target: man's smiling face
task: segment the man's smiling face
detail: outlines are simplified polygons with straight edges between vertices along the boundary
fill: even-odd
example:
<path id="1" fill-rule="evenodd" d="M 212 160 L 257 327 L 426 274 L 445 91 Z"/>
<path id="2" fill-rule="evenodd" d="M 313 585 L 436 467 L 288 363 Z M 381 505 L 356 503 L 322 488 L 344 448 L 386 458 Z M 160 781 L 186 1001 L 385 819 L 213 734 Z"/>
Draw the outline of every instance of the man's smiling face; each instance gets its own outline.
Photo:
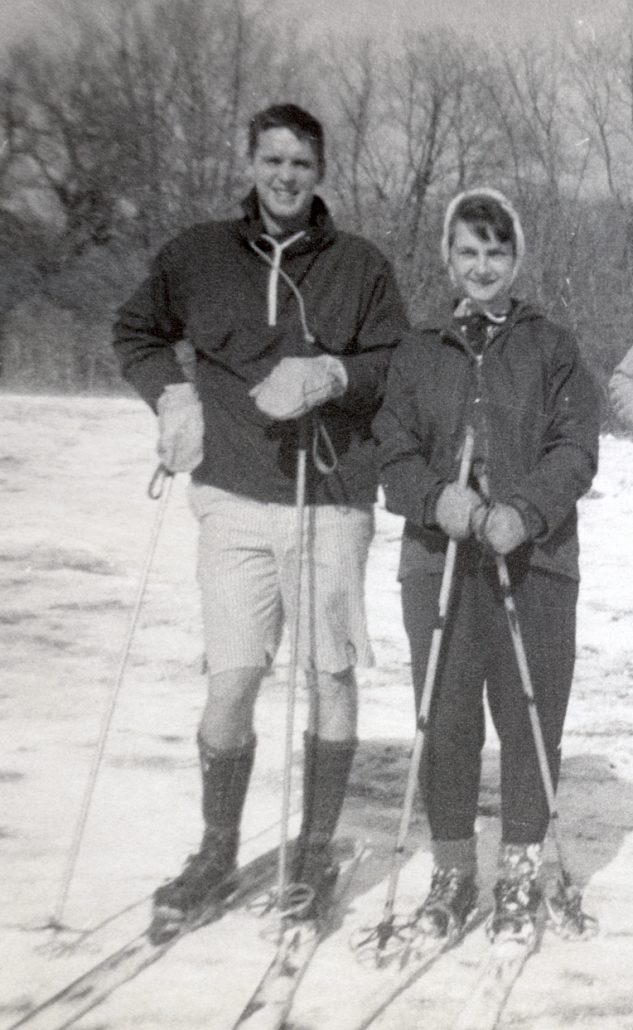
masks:
<path id="1" fill-rule="evenodd" d="M 315 189 L 321 178 L 319 165 L 315 148 L 308 139 L 298 137 L 289 128 L 281 127 L 268 129 L 260 133 L 251 161 L 251 173 L 259 201 L 262 217 L 268 231 L 274 234 L 286 233 L 306 226 Z"/>

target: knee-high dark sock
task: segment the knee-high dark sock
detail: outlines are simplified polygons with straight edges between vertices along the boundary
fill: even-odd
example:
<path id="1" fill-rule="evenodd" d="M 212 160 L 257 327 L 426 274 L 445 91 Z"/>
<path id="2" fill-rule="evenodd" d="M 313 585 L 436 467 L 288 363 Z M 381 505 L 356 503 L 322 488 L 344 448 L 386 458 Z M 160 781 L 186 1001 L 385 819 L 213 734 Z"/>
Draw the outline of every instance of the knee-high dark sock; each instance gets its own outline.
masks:
<path id="1" fill-rule="evenodd" d="M 306 733 L 304 739 L 303 817 L 300 835 L 301 845 L 318 848 L 327 846 L 333 837 L 343 805 L 350 773 L 357 745 L 357 740 L 335 741 L 324 740 L 317 735 Z"/>
<path id="2" fill-rule="evenodd" d="M 255 756 L 256 742 L 255 736 L 245 745 L 231 749 L 221 750 L 209 746 L 198 733 L 198 744 L 202 777 L 202 812 L 205 825 L 205 840 L 225 841 L 229 849 L 237 853 L 240 823 Z"/>

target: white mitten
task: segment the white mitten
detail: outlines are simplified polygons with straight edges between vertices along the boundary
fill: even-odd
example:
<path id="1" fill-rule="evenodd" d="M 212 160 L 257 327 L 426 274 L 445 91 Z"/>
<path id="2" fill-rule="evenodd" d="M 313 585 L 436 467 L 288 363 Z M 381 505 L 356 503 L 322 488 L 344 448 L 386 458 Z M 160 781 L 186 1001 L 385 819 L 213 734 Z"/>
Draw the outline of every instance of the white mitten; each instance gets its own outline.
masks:
<path id="1" fill-rule="evenodd" d="M 250 394 L 259 410 L 275 420 L 287 420 L 299 418 L 315 407 L 343 394 L 347 386 L 347 373 L 341 361 L 329 354 L 309 358 L 293 357 L 283 358 L 263 380 L 250 390 Z"/>
<path id="2" fill-rule="evenodd" d="M 204 423 L 201 404 L 192 383 L 187 382 L 168 385 L 158 399 L 159 438 L 157 448 L 161 462 L 171 473 L 190 472 L 200 464 L 203 454 Z"/>

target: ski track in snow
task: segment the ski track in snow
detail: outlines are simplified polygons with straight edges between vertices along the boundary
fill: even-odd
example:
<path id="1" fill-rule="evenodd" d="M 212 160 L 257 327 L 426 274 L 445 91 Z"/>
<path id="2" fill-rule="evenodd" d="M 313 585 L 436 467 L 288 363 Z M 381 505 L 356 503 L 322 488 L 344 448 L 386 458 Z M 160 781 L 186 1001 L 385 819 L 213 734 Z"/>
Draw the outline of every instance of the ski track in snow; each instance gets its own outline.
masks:
<path id="1" fill-rule="evenodd" d="M 0 1030 L 143 925 L 148 906 L 141 904 L 97 933 L 75 954 L 51 955 L 51 933 L 41 928 L 57 908 L 67 858 L 103 717 L 115 677 L 157 506 L 144 492 L 156 464 L 154 416 L 138 400 L 0 395 L 0 551 L 2 678 L 0 689 L 1 899 Z M 600 918 L 601 933 L 593 942 L 561 942 L 548 931 L 511 995 L 499 1026 L 536 1030 L 633 1030 L 633 705 L 633 441 L 607 436 L 602 439 L 600 469 L 591 494 L 580 502 L 582 565 L 576 674 L 564 740 L 562 780 L 559 793 L 560 829 L 569 864 L 583 888 L 585 908 Z M 187 509 L 185 477 L 176 477 L 63 914 L 70 927 L 88 927 L 146 896 L 196 848 L 201 830 L 195 734 L 204 691 L 195 567 L 195 524 Z M 374 855 L 363 865 L 344 924 L 323 944 L 297 996 L 290 1023 L 298 1030 L 337 1030 L 353 1018 L 358 999 L 375 976 L 354 962 L 347 943 L 354 927 L 379 920 L 413 733 L 413 709 L 396 574 L 401 521 L 377 507 L 377 531 L 369 568 L 368 601 L 377 668 L 361 672 L 360 744 L 341 832 L 368 838 Z M 78 1023 L 83 1030 L 229 1029 L 270 958 L 272 945 L 249 914 L 235 913 L 185 939 L 165 958 Z M 243 853 L 246 858 L 275 843 L 279 808 L 287 652 L 285 643 L 258 702 L 259 749 L 243 825 Z M 376 1029 L 449 1028 L 474 986 L 485 941 L 479 929 L 375 1021 Z M 497 744 L 491 728 L 485 750 L 479 833 L 484 901 L 489 901 L 498 831 Z M 401 878 L 397 909 L 408 910 L 424 896 L 430 872 L 429 839 L 423 815 L 415 814 Z M 306 708 L 303 685 L 297 703 L 294 809 L 300 808 L 301 742 Z M 549 846 L 548 873 L 555 879 L 555 855 Z"/>

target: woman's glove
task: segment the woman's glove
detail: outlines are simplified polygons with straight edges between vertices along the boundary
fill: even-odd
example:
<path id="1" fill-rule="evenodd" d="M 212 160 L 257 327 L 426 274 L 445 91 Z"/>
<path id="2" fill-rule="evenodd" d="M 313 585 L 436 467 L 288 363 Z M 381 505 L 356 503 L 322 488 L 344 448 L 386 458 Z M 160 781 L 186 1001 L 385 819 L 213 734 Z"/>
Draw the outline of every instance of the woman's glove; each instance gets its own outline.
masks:
<path id="1" fill-rule="evenodd" d="M 456 482 L 451 482 L 445 486 L 440 494 L 436 503 L 435 520 L 442 530 L 450 537 L 456 540 L 466 539 L 471 534 L 471 517 L 473 512 L 481 502 L 476 492 L 469 487 L 463 486 Z"/>
<path id="2" fill-rule="evenodd" d="M 171 473 L 190 472 L 202 462 L 203 450 L 204 423 L 201 404 L 192 383 L 184 382 L 172 384 L 166 387 L 158 401 L 159 438 L 157 448 L 161 462 Z"/>
<path id="3" fill-rule="evenodd" d="M 500 503 L 495 503 L 487 509 L 483 504 L 474 512 L 472 523 L 475 534 L 478 540 L 497 554 L 505 555 L 514 550 L 527 540 L 528 532 L 524 521 L 518 510 L 511 505 Z"/>

